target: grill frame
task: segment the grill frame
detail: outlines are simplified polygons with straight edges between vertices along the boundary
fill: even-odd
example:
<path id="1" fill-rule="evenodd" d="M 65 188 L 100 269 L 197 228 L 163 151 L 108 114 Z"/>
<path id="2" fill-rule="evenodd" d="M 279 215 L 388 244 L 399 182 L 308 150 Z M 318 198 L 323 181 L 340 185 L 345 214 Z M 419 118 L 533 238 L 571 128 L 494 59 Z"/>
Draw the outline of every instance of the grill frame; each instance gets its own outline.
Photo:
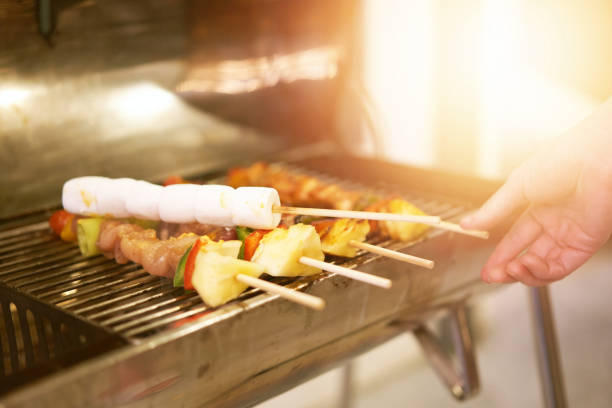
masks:
<path id="1" fill-rule="evenodd" d="M 280 372 L 295 364 L 306 367 L 280 381 L 287 386 L 296 381 L 302 381 L 327 366 L 308 356 L 290 356 L 298 350 L 309 350 L 316 355 L 319 348 L 335 348 L 334 343 L 350 343 L 345 353 L 336 351 L 338 358 L 323 353 L 320 358 L 337 363 L 342 356 L 358 352 L 367 346 L 350 339 L 362 338 L 357 332 L 367 332 L 374 339 L 366 342 L 368 348 L 404 330 L 398 327 L 387 328 L 391 321 L 412 316 L 422 316 L 423 311 L 434 309 L 452 299 L 465 296 L 477 286 L 478 279 L 472 274 L 462 282 L 456 277 L 447 282 L 445 270 L 456 262 L 453 256 L 440 260 L 440 252 L 454 251 L 467 245 L 473 256 L 475 247 L 490 247 L 490 243 L 477 242 L 473 239 L 435 231 L 421 242 L 408 244 L 388 242 L 381 243 L 395 249 L 411 248 L 411 253 L 436 259 L 437 267 L 434 272 L 424 271 L 373 255 L 363 255 L 342 265 L 358 268 L 367 272 L 382 273 L 394 280 L 394 296 L 339 277 L 326 274 L 289 281 L 288 286 L 325 297 L 328 305 L 326 311 L 319 314 L 281 300 L 277 297 L 251 290 L 239 300 L 210 313 L 203 305 L 176 315 L 181 318 L 193 317 L 201 312 L 208 312 L 203 316 L 178 328 L 166 330 L 141 339 L 134 336 L 153 327 L 130 328 L 135 325 L 133 320 L 123 324 L 123 338 L 132 344 L 88 361 L 82 367 L 64 371 L 57 375 L 62 378 L 60 387 L 36 386 L 41 401 L 50 401 L 50 396 L 59 397 L 56 390 L 74 386 L 79 377 L 83 375 L 96 377 L 102 374 L 93 368 L 99 364 L 106 376 L 101 384 L 114 384 L 102 399 L 112 403 L 151 401 L 164 402 L 172 389 L 179 390 L 187 405 L 201 405 L 191 395 L 206 395 L 212 405 L 232 405 L 239 401 L 251 401 L 269 396 L 269 384 L 262 384 L 258 387 L 245 386 L 246 378 L 267 378 L 269 370 Z M 265 346 L 269 359 L 259 361 L 244 372 L 237 371 L 235 362 L 233 376 L 223 375 L 224 381 L 212 381 L 217 385 L 204 392 L 194 385 L 202 382 L 202 378 L 211 377 L 212 363 L 196 364 L 213 356 L 215 364 L 228 359 L 220 354 L 219 342 L 228 335 L 223 333 L 228 328 L 246 333 L 258 330 L 254 325 L 267 320 L 271 316 L 292 316 L 291 319 L 280 318 L 294 332 L 289 336 L 291 347 L 281 347 L 282 353 L 269 353 L 276 348 Z M 145 369 L 149 374 L 143 382 L 128 386 L 114 382 L 111 373 L 123 366 Z M 202 343 L 212 356 L 204 356 L 194 351 L 199 358 L 192 359 L 185 355 L 175 361 L 156 358 L 155 354 L 168 353 L 175 357 L 181 356 L 185 350 L 202 350 Z M 325 317 L 353 316 L 354 321 L 338 331 Z M 65 406 L 75 406 L 101 401 L 99 395 L 94 398 L 80 395 Z M 347 308 L 337 290 L 344 290 L 350 303 L 360 305 L 360 314 Z M 21 391 L 9 395 L 7 401 L 19 405 L 25 401 Z M 216 394 L 221 389 L 234 385 L 241 377 L 243 383 L 240 390 Z M 316 322 L 323 325 L 322 337 L 306 333 Z M 277 330 L 283 331 L 283 326 L 267 322 L 263 325 L 272 333 Z M 318 169 L 317 164 L 321 159 L 314 159 L 300 164 Z M 118 317 L 110 317 L 119 322 L 132 316 Z M 161 388 L 165 391 L 160 401 L 157 396 Z M 406 174 L 409 170 L 402 166 L 395 166 Z M 274 394 L 283 390 L 275 383 Z M 234 334 L 231 341 L 235 343 L 240 334 Z M 480 261 L 475 259 L 467 263 L 477 265 Z M 353 161 L 362 159 L 348 158 L 341 162 Z M 366 161 L 371 166 L 376 166 L 375 161 Z M 335 175 L 330 169 L 325 169 L 325 173 Z M 393 187 L 393 191 L 400 191 L 405 188 Z M 410 197 L 418 206 L 420 200 Z M 83 312 L 88 306 L 81 306 L 79 311 Z M 326 163 L 336 162 L 328 157 Z M 464 214 L 463 209 L 454 216 Z M 161 378 L 157 384 L 154 378 Z M 250 333 L 247 337 L 252 342 Z"/>

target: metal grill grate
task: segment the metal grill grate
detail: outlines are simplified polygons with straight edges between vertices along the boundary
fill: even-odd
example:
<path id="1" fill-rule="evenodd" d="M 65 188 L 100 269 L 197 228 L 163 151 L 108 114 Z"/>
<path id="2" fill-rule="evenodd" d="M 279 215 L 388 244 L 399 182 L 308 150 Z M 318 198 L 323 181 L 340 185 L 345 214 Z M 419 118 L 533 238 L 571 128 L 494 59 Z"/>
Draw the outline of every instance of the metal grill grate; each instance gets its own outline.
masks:
<path id="1" fill-rule="evenodd" d="M 210 311 L 196 293 L 173 287 L 171 280 L 150 275 L 137 264 L 120 265 L 101 256 L 86 258 L 81 256 L 77 247 L 61 241 L 52 235 L 47 223 L 50 210 L 0 222 L 0 283 L 6 292 L 23 294 L 28 299 L 12 300 L 6 296 L 1 297 L 0 342 L 0 373 L 10 375 L 34 362 L 53 359 L 59 351 L 85 345 L 95 332 L 113 333 L 126 342 L 133 342 L 170 327 L 175 327 Z M 430 214 L 450 218 L 466 211 L 465 205 L 406 193 L 406 198 Z M 347 188 L 364 189 L 359 184 L 343 182 L 322 174 L 298 169 Z M 397 249 L 409 245 L 386 240 L 377 244 Z M 257 290 L 251 289 L 244 293 L 237 301 L 259 294 Z M 33 309 L 32 302 L 48 307 L 53 313 L 43 308 Z M 359 265 L 363 256 L 350 261 L 351 266 Z M 280 279 L 279 283 L 290 283 L 293 279 Z"/>

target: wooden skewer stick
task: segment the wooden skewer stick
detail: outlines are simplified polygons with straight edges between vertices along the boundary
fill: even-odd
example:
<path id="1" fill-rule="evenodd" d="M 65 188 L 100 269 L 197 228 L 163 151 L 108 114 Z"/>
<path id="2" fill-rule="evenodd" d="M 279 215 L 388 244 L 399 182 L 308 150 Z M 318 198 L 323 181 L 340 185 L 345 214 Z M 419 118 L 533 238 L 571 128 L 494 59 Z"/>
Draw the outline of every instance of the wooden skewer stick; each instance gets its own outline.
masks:
<path id="1" fill-rule="evenodd" d="M 488 239 L 490 234 L 486 231 L 476 230 L 466 230 L 456 224 L 441 220 L 439 216 L 435 216 L 408 214 L 399 214 L 368 211 L 355 211 L 298 207 L 274 206 L 271 210 L 276 213 L 303 215 L 338 218 L 351 218 L 381 221 L 393 221 L 419 223 L 429 225 L 433 227 L 447 230 L 483 239 Z"/>
<path id="2" fill-rule="evenodd" d="M 417 265 L 429 269 L 433 269 L 434 265 L 434 261 L 406 254 L 396 251 L 388 249 L 362 242 L 351 240 L 348 245 L 376 254 L 412 264 Z"/>
<path id="3" fill-rule="evenodd" d="M 255 288 L 271 293 L 276 294 L 288 300 L 313 309 L 319 311 L 323 310 L 325 307 L 325 301 L 321 298 L 305 293 L 278 285 L 268 281 L 257 278 L 244 274 L 237 274 L 236 280 Z"/>
<path id="4" fill-rule="evenodd" d="M 359 271 L 307 257 L 303 256 L 299 258 L 300 263 L 344 276 L 348 278 L 356 280 L 376 286 L 387 289 L 391 288 L 392 284 L 391 280 Z"/>
<path id="5" fill-rule="evenodd" d="M 443 221 L 438 224 L 434 227 L 438 228 L 451 231 L 483 239 L 489 239 L 489 232 L 480 230 L 468 230 L 464 229 L 458 224 L 453 223 L 445 221 Z"/>
<path id="6" fill-rule="evenodd" d="M 431 225 L 436 225 L 442 221 L 439 216 L 435 216 L 408 214 L 399 214 L 368 211 L 357 211 L 343 210 L 325 209 L 296 207 L 274 206 L 271 211 L 278 213 L 326 217 L 339 218 L 353 218 L 369 220 L 388 221 L 410 222 Z"/>

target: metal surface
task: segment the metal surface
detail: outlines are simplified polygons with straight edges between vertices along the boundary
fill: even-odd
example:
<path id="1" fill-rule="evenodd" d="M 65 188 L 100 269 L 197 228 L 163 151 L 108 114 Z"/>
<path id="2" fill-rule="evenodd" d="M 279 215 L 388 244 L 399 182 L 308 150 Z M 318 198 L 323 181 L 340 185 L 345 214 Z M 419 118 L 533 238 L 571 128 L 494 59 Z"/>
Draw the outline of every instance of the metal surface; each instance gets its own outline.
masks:
<path id="1" fill-rule="evenodd" d="M 363 255 L 344 264 L 394 279 L 393 289 L 387 291 L 328 274 L 288 281 L 288 286 L 304 290 L 326 299 L 327 309 L 319 314 L 273 296 L 251 291 L 236 301 L 216 310 L 207 309 L 197 297 L 172 288 L 167 280 L 150 276 L 134 265 L 119 266 L 100 257 L 85 260 L 66 244 L 49 239 L 47 228 L 41 220 L 46 214 L 26 216 L 26 226 L 16 227 L 16 221 L 0 235 L 9 249 L 2 261 L 0 277 L 6 284 L 37 297 L 50 305 L 118 334 L 132 344 L 46 378 L 37 385 L 13 392 L 0 399 L 6 406 L 27 406 L 33 400 L 39 406 L 71 406 L 168 404 L 178 398 L 187 406 L 232 406 L 252 403 L 277 393 L 401 332 L 401 327 L 391 324 L 394 319 L 419 318 L 423 313 L 483 288 L 479 283 L 477 266 L 486 255 L 491 243 L 434 230 L 425 240 L 409 245 L 411 253 L 436 260 L 437 268 L 431 271 L 370 255 Z M 420 193 L 407 196 L 429 213 L 447 217 L 460 216 L 467 208 L 455 202 Z M 394 192 L 408 192 L 415 186 L 405 185 L 395 187 Z M 406 249 L 406 244 L 385 242 L 389 247 Z M 399 165 L 395 171 L 409 172 Z M 347 348 L 339 353 L 338 344 Z M 299 165 L 308 167 L 310 160 Z M 345 163 L 355 159 L 343 158 Z"/>
<path id="2" fill-rule="evenodd" d="M 339 404 L 340 408 L 349 408 L 353 407 L 355 397 L 354 396 L 354 387 L 353 383 L 354 379 L 354 366 L 353 362 L 349 361 L 342 368 L 341 374 L 342 378 L 340 398 L 340 402 Z"/>
<path id="3" fill-rule="evenodd" d="M 77 249 L 52 238 L 45 223 L 49 213 L 38 209 L 57 205 L 64 180 L 81 175 L 142 178 L 157 181 L 172 173 L 211 179 L 232 165 L 273 157 L 286 146 L 316 139 L 330 139 L 321 156 L 300 162 L 299 166 L 392 193 L 402 193 L 429 213 L 458 218 L 493 190 L 486 182 L 343 156 L 338 146 L 359 144 L 363 114 L 356 105 L 354 94 L 364 95 L 355 81 L 359 63 L 360 1 L 293 0 L 186 0 L 22 1 L 0 0 L 0 223 L 0 283 L 10 292 L 25 295 L 27 311 L 40 307 L 42 316 L 74 330 L 96 330 L 114 337 L 118 342 L 84 342 L 85 353 L 65 362 L 50 354 L 49 363 L 56 364 L 34 381 L 1 396 L 0 407 L 163 406 L 247 406 L 281 392 L 405 331 L 394 321 L 421 320 L 424 312 L 449 304 L 484 288 L 477 273 L 493 243 L 436 231 L 409 247 L 412 254 L 436 260 L 435 270 L 431 271 L 366 254 L 343 264 L 393 279 L 393 289 L 386 291 L 328 274 L 279 282 L 324 298 L 328 308 L 319 314 L 276 297 L 251 290 L 235 301 L 214 311 L 205 307 L 197 296 L 172 287 L 168 280 L 152 277 L 133 264 L 119 266 L 103 258 L 82 259 Z M 39 332 L 26 329 L 13 341 L 0 334 L 3 373 L 38 359 L 34 346 Z M 16 326 L 24 306 L 1 306 L 5 327 Z M 387 241 L 382 245 L 406 251 L 408 245 Z M 299 154 L 281 156 L 286 160 L 304 157 Z"/>
<path id="4" fill-rule="evenodd" d="M 0 174 L 0 218 L 58 203 L 62 183 L 68 178 L 83 175 L 144 178 L 155 181 L 171 173 L 190 175 L 264 156 L 298 141 L 327 138 L 336 139 L 336 105 L 350 71 L 356 1 L 343 0 L 330 3 L 324 0 L 214 0 L 210 1 L 134 0 L 74 1 L 0 0 Z"/>
<path id="5" fill-rule="evenodd" d="M 478 391 L 480 387 L 472 338 L 469 328 L 464 301 L 447 307 L 453 347 L 452 353 L 457 361 L 456 365 L 451 357 L 442 347 L 434 334 L 424 326 L 417 327 L 413 331 L 430 364 L 455 398 L 459 400 L 463 400 L 474 396 Z"/>
<path id="6" fill-rule="evenodd" d="M 530 299 L 535 346 L 537 354 L 537 360 L 540 377 L 543 402 L 545 407 L 550 408 L 563 408 L 567 407 L 567 400 L 565 390 L 554 321 L 548 286 L 536 288 L 529 288 L 529 295 Z"/>
<path id="7" fill-rule="evenodd" d="M 187 293 L 181 289 L 173 287 L 170 280 L 150 275 L 136 264 L 118 265 L 100 255 L 92 258 L 83 258 L 75 246 L 61 241 L 51 235 L 47 222 L 49 211 L 44 211 L 28 217 L 27 224 L 0 233 L 0 281 L 12 287 L 109 329 L 128 339 L 144 337 L 191 317 L 208 311 L 195 292 Z M 421 196 L 407 195 L 411 201 L 430 214 L 448 218 L 463 213 L 466 207 L 458 203 L 441 202 Z M 307 172 L 327 181 L 346 185 L 350 183 L 312 171 L 299 170 L 294 166 L 293 171 Z M 348 262 L 353 268 L 374 260 L 362 251 L 358 257 Z M 388 241 L 378 243 L 396 249 L 405 249 L 410 244 Z M 247 298 L 257 292 L 248 290 L 240 299 Z M 211 180 L 219 183 L 225 181 L 221 178 Z M 359 186 L 349 184 L 354 188 Z"/>

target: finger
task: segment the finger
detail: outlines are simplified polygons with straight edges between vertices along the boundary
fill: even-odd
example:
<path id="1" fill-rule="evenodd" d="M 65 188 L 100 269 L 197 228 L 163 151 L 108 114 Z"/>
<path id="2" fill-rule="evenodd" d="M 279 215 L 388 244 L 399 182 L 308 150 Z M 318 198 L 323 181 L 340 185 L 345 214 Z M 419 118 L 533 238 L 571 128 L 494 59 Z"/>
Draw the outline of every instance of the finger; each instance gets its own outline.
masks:
<path id="1" fill-rule="evenodd" d="M 541 233 L 541 227 L 533 218 L 528 209 L 515 223 L 511 229 L 497 246 L 485 265 L 482 272 L 483 277 L 493 282 L 497 282 L 498 280 L 503 278 L 504 272 L 508 263 L 513 260 L 530 245 Z"/>
<path id="2" fill-rule="evenodd" d="M 528 252 L 518 259 L 518 262 L 526 268 L 533 280 L 539 281 L 543 284 L 548 284 L 560 279 L 559 270 L 560 265 L 555 261 L 548 261 L 532 253 Z"/>
<path id="3" fill-rule="evenodd" d="M 558 245 L 550 235 L 546 234 L 542 234 L 533 242 L 526 253 L 519 258 L 520 263 L 525 266 L 531 275 L 536 279 L 550 283 L 563 277 L 560 271 L 561 266 L 557 259 L 561 251 Z"/>
<path id="4" fill-rule="evenodd" d="M 514 260 L 508 264 L 506 268 L 506 272 L 511 276 L 517 280 L 529 286 L 537 287 L 546 285 L 550 282 L 543 280 L 539 279 L 533 276 L 528 267 L 525 266 L 522 262 L 518 260 Z M 536 267 L 542 267 L 541 264 Z M 533 258 L 538 259 L 537 256 Z"/>
<path id="5" fill-rule="evenodd" d="M 508 274 L 505 269 L 505 266 L 497 266 L 485 270 L 484 267 L 481 273 L 481 277 L 485 282 L 490 283 L 512 283 L 516 282 L 516 279 Z"/>
<path id="6" fill-rule="evenodd" d="M 519 169 L 515 171 L 507 180 L 503 186 L 491 197 L 485 203 L 482 207 L 473 214 L 462 219 L 460 223 L 463 228 L 470 229 L 490 229 L 511 215 L 518 209 L 526 205 L 527 200 L 523 193 L 523 171 Z"/>

